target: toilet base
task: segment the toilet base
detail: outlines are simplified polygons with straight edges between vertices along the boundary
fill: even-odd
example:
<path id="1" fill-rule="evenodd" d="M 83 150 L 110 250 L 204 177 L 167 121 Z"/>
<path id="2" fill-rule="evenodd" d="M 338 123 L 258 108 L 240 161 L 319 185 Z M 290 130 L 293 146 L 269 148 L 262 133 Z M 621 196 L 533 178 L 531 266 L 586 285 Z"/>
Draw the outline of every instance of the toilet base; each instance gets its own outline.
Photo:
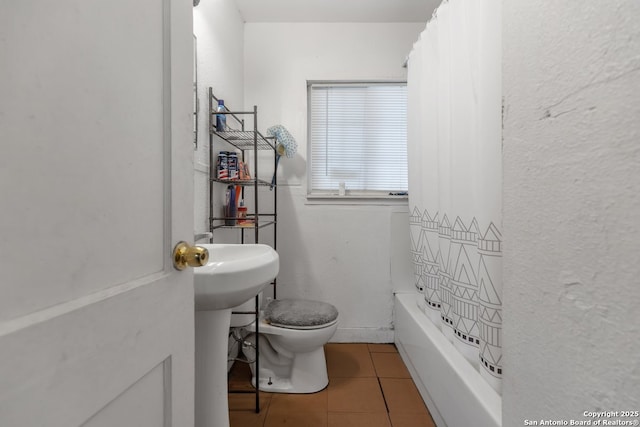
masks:
<path id="1" fill-rule="evenodd" d="M 271 363 L 267 354 L 260 354 L 260 374 L 259 389 L 266 392 L 300 394 L 314 393 L 322 390 L 328 386 L 328 377 L 324 349 L 322 346 L 313 351 L 304 353 L 297 353 L 291 362 L 291 365 L 286 367 L 278 363 Z M 251 365 L 252 375 L 252 385 L 256 388 L 255 363 Z M 267 342 L 261 342 L 261 346 L 267 347 Z"/>
<path id="2" fill-rule="evenodd" d="M 290 379 L 282 378 L 273 378 L 269 379 L 269 377 L 266 378 L 262 377 L 260 383 L 260 391 L 275 393 L 304 394 L 316 393 L 326 388 L 328 384 L 328 379 L 324 386 L 311 387 L 306 391 L 302 391 L 298 388 L 294 387 Z M 255 388 L 255 376 L 252 379 L 252 384 Z"/>

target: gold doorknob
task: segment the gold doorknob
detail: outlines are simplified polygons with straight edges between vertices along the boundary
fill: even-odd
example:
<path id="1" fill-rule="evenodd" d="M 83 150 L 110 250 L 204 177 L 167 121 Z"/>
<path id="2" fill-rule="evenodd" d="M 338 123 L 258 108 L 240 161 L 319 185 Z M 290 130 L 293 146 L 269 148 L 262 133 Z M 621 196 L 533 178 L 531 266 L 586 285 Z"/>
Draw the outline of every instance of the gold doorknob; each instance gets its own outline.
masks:
<path id="1" fill-rule="evenodd" d="M 174 247 L 173 256 L 174 267 L 179 270 L 183 270 L 187 267 L 197 267 L 206 265 L 209 258 L 209 253 L 207 249 L 203 247 L 188 244 L 187 242 L 181 241 Z"/>

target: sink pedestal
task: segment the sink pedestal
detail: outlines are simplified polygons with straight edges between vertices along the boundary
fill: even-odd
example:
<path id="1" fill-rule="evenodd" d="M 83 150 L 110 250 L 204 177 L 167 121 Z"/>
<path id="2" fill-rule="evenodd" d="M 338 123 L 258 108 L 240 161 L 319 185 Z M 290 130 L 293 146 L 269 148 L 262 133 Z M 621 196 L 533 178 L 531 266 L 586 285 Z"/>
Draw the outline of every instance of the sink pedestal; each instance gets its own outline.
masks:
<path id="1" fill-rule="evenodd" d="M 228 391 L 227 378 L 228 335 L 230 326 L 231 309 L 223 309 L 219 310 L 195 311 L 195 427 L 229 427 Z"/>
<path id="2" fill-rule="evenodd" d="M 277 276 L 279 269 L 279 256 L 271 247 L 263 244 L 202 244 L 209 252 L 209 259 L 206 265 L 194 269 L 195 313 L 195 415 L 196 427 L 229 427 L 227 368 L 228 338 L 232 308 L 237 306 L 254 297 Z"/>

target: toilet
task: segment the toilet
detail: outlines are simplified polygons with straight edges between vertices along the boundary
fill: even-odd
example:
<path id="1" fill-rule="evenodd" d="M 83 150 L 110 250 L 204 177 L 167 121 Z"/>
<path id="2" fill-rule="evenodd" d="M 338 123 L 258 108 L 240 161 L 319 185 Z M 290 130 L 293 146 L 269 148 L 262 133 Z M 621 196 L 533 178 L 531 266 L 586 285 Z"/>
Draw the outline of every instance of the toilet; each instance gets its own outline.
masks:
<path id="1" fill-rule="evenodd" d="M 328 384 L 326 361 L 323 347 L 335 333 L 338 323 L 338 310 L 332 305 L 324 302 L 292 299 L 271 300 L 261 314 L 258 326 L 260 376 L 258 385 L 261 391 L 284 393 L 313 393 L 324 389 Z M 246 336 L 242 351 L 248 359 L 255 360 L 256 324 L 254 322 L 244 327 L 250 334 Z M 256 387 L 256 376 L 255 363 L 251 363 L 252 383 Z"/>

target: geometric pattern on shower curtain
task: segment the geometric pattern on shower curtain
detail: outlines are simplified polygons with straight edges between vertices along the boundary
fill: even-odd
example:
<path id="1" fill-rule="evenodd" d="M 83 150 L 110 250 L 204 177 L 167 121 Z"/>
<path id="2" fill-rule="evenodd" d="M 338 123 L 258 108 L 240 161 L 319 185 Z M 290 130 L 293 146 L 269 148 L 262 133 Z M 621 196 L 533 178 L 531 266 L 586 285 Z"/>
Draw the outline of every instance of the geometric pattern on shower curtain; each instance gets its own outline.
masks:
<path id="1" fill-rule="evenodd" d="M 425 313 L 492 387 L 500 394 L 503 369 L 501 333 L 502 258 L 501 213 L 502 164 L 501 125 L 502 103 L 501 64 L 501 2 L 497 0 L 450 0 L 442 2 L 414 45 L 408 58 L 407 85 L 407 136 L 411 245 L 411 252 L 416 287 L 423 293 Z"/>
<path id="2" fill-rule="evenodd" d="M 446 214 L 439 220 L 439 213 L 432 214 L 415 206 L 410 217 L 411 237 L 411 248 L 415 285 L 422 290 L 428 308 L 439 312 L 443 327 L 451 329 L 452 335 L 459 345 L 465 345 L 478 348 L 477 358 L 470 361 L 489 375 L 499 379 L 502 375 L 501 346 L 502 302 L 496 285 L 501 278 L 502 237 L 499 228 L 492 222 L 484 230 L 480 229 L 475 217 L 467 224 L 457 216 L 452 227 Z"/>

